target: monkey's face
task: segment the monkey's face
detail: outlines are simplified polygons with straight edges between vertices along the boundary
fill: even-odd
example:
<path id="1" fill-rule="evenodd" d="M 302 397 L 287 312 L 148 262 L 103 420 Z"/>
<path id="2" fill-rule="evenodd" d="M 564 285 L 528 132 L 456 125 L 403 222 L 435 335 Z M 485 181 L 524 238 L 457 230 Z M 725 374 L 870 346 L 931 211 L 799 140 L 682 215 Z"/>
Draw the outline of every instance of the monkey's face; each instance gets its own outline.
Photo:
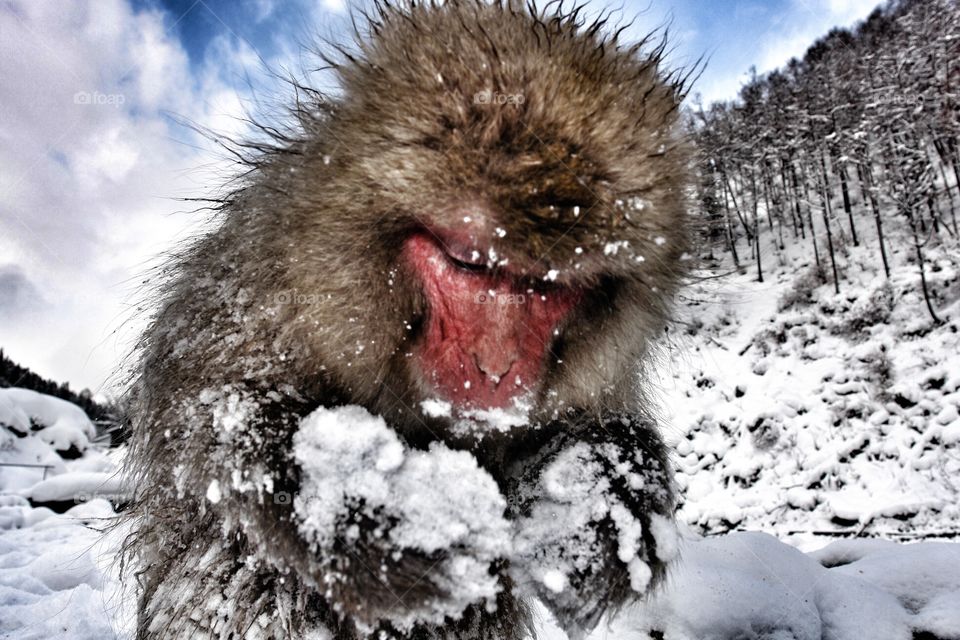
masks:
<path id="1" fill-rule="evenodd" d="M 583 296 L 579 286 L 552 283 L 550 278 L 538 279 L 534 275 L 513 269 L 508 258 L 500 255 L 486 239 L 495 233 L 485 212 L 473 208 L 458 229 L 423 229 L 406 238 L 403 247 L 403 259 L 421 287 L 427 307 L 422 333 L 413 350 L 415 375 L 441 398 L 462 410 L 508 409 L 525 403 L 540 390 L 546 363 L 555 340 Z"/>
<path id="2" fill-rule="evenodd" d="M 437 185 L 438 196 L 423 213 L 406 201 L 398 217 L 404 220 L 389 236 L 400 247 L 396 259 L 419 303 L 414 310 L 403 361 L 414 408 L 430 417 L 461 425 L 489 422 L 524 424 L 549 420 L 565 409 L 593 409 L 618 402 L 612 396 L 633 388 L 634 372 L 662 311 L 662 297 L 673 288 L 673 268 L 663 268 L 676 260 L 684 243 L 679 230 L 655 228 L 664 221 L 652 214 L 633 223 L 629 218 L 641 212 L 625 210 L 631 200 L 601 199 L 610 186 L 588 183 L 577 205 L 547 187 L 529 199 L 529 175 L 502 181 L 479 172 L 470 175 L 471 188 L 459 195 Z M 555 167 L 552 177 L 545 178 L 542 163 L 537 171 L 542 183 L 560 185 L 571 176 L 565 167 Z M 521 163 L 497 150 L 489 153 L 512 170 L 522 172 Z M 431 155 L 425 152 L 420 161 L 429 163 Z M 420 185 L 431 181 L 426 171 Z"/>

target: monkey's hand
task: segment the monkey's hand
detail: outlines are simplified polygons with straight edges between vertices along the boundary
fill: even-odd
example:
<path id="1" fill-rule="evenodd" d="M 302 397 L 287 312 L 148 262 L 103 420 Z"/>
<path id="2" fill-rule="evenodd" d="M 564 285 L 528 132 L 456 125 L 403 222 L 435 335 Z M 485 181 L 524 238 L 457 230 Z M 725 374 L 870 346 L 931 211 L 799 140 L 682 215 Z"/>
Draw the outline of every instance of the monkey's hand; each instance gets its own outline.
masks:
<path id="1" fill-rule="evenodd" d="M 511 560 L 511 574 L 518 586 L 541 599 L 572 638 L 580 637 L 594 628 L 604 612 L 644 593 L 663 573 L 665 563 L 675 555 L 677 542 L 673 514 L 674 501 L 671 476 L 662 442 L 651 423 L 627 414 L 614 414 L 566 425 L 547 446 L 522 462 L 510 492 L 511 514 L 515 529 L 514 554 Z"/>
<path id="2" fill-rule="evenodd" d="M 300 492 L 293 501 L 300 535 L 309 545 L 319 567 L 318 585 L 335 610 L 367 634 L 375 629 L 405 630 L 422 623 L 442 623 L 445 618 L 459 618 L 470 605 L 485 602 L 492 607 L 502 586 L 495 565 L 510 552 L 510 526 L 504 517 L 506 503 L 494 480 L 468 452 L 450 450 L 439 442 L 426 451 L 408 450 L 382 420 L 357 406 L 318 410 L 303 420 L 294 440 L 294 457 L 301 471 Z"/>

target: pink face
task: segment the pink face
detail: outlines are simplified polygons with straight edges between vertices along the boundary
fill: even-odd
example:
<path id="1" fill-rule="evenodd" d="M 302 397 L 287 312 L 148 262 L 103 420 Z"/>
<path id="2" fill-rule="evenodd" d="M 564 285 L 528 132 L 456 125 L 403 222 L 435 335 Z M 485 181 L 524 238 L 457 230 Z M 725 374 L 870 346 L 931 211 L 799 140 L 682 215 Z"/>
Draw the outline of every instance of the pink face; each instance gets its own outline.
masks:
<path id="1" fill-rule="evenodd" d="M 533 280 L 509 271 L 509 266 L 493 268 L 488 250 L 465 235 L 424 230 L 407 239 L 403 248 L 404 258 L 422 283 L 428 306 L 424 336 L 414 354 L 421 372 L 441 398 L 462 409 L 508 408 L 514 399 L 538 389 L 557 329 L 581 297 L 577 289 L 546 284 L 540 286 Z"/>

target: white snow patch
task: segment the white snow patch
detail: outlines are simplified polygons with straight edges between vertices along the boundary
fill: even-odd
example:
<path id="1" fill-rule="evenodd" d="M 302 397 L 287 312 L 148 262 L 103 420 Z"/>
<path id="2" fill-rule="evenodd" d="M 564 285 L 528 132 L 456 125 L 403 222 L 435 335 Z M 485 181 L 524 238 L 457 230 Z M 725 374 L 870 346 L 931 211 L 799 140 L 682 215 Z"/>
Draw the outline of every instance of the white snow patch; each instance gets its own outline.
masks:
<path id="1" fill-rule="evenodd" d="M 421 408 L 426 416 L 437 418 L 444 417 L 450 417 L 452 412 L 452 406 L 450 402 L 438 399 L 429 399 L 421 402 Z"/>
<path id="2" fill-rule="evenodd" d="M 431 600 L 418 609 L 400 612 L 393 623 L 405 628 L 419 621 L 441 621 L 446 616 L 458 617 L 469 604 L 482 601 L 492 602 L 500 588 L 495 577 L 490 574 L 490 564 L 510 551 L 509 526 L 503 516 L 506 504 L 495 481 L 468 452 L 450 450 L 442 444 L 433 444 L 428 451 L 406 450 L 384 420 L 355 405 L 332 409 L 320 408 L 303 420 L 294 440 L 294 455 L 303 472 L 301 491 L 294 500 L 300 532 L 318 555 L 330 550 L 339 536 L 338 523 L 361 501 L 364 514 L 381 521 L 386 513 L 396 516 L 396 523 L 379 531 L 389 540 L 391 548 L 426 554 L 443 551 L 448 555 L 435 570 L 444 580 L 448 596 Z"/>
<path id="3" fill-rule="evenodd" d="M 219 481 L 214 478 L 209 484 L 205 493 L 207 500 L 214 504 L 216 504 L 220 502 L 222 498 L 222 493 Z"/>

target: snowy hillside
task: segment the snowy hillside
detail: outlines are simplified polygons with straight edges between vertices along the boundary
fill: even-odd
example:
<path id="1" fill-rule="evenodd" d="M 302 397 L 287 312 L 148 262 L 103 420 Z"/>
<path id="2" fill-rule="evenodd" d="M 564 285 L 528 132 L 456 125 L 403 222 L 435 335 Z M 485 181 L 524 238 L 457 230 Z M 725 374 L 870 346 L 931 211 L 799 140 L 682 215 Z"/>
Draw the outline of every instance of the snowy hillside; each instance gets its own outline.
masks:
<path id="1" fill-rule="evenodd" d="M 846 282 L 840 295 L 828 283 L 816 284 L 813 268 L 798 251 L 781 253 L 765 284 L 756 282 L 754 272 L 698 284 L 689 293 L 684 313 L 689 335 L 680 339 L 673 378 L 664 379 L 664 410 L 669 416 L 668 440 L 674 446 L 684 500 L 680 518 L 704 534 L 753 528 L 784 536 L 807 533 L 904 537 L 955 536 L 960 532 L 960 414 L 960 334 L 960 255 L 952 245 L 929 250 L 929 280 L 944 324 L 933 325 L 918 291 L 917 269 L 895 251 L 892 258 L 903 263 L 888 282 L 875 263 L 875 244 L 868 239 L 861 247 L 843 247 L 842 258 Z M 768 262 L 776 249 L 770 242 Z"/>

